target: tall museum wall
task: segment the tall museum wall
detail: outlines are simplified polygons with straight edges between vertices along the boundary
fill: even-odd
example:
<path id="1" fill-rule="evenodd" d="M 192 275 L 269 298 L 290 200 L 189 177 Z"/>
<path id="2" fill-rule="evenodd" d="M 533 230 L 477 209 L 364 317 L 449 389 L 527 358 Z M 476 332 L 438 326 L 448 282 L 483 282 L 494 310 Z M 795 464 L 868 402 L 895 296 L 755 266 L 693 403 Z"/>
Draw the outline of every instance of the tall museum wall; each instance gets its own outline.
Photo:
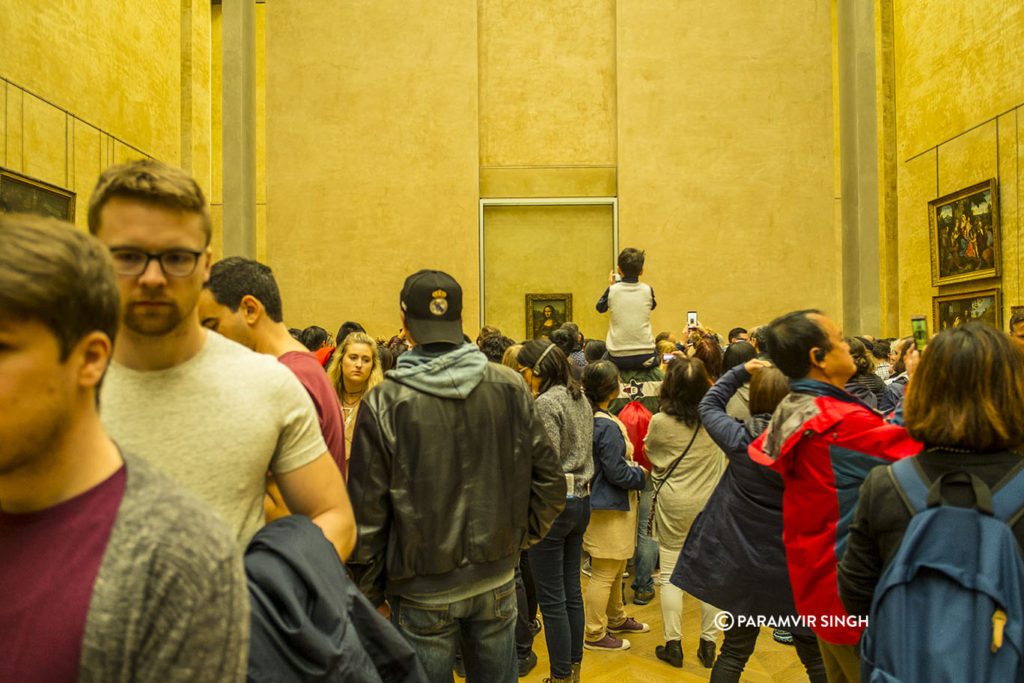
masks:
<path id="1" fill-rule="evenodd" d="M 888 266 L 889 276 L 898 279 L 898 324 L 900 333 L 909 334 L 909 316 L 919 313 L 932 319 L 933 297 L 996 288 L 1001 292 L 1003 328 L 1011 306 L 1023 305 L 1021 257 L 1022 219 L 1019 202 L 1024 187 L 1020 170 L 1024 144 L 1021 127 L 1024 103 L 1024 46 L 1018 38 L 1024 33 L 1024 5 L 1017 0 L 995 0 L 967 3 L 948 1 L 923 3 L 912 0 L 880 2 L 882 18 L 891 17 L 892 55 L 887 68 L 892 112 L 889 124 L 893 144 L 889 153 L 889 182 L 895 186 L 897 258 Z M 991 178 L 998 180 L 998 212 L 1001 229 L 1001 276 L 932 287 L 928 210 L 928 201 Z"/>
<path id="2" fill-rule="evenodd" d="M 589 336 L 603 336 L 607 319 L 593 311 L 618 247 L 638 246 L 648 251 L 645 277 L 658 295 L 653 327 L 679 330 L 685 310 L 697 308 L 704 322 L 719 329 L 754 324 L 795 306 L 817 306 L 838 317 L 844 306 L 837 121 L 836 5 L 828 0 L 788 0 L 769 9 L 735 0 L 726 7 L 686 0 L 650 4 L 639 0 L 560 0 L 528 4 L 499 0 L 397 3 L 360 0 L 314 6 L 294 0 L 257 5 L 257 255 L 274 266 L 284 291 L 289 325 L 335 327 L 343 319 L 358 319 L 379 335 L 398 329 L 397 293 L 406 274 L 423 266 L 449 270 L 464 284 L 467 332 L 484 320 L 522 338 L 525 293 L 572 293 L 575 317 Z M 1004 321 L 1011 306 L 1024 304 L 1020 213 L 1022 137 L 1024 7 L 1014 0 L 973 3 L 875 0 L 882 333 L 906 333 L 912 313 L 931 314 L 933 296 L 999 287 Z M 211 197 L 220 254 L 220 7 L 198 0 L 167 0 L 121 5 L 116 13 L 97 0 L 0 3 L 0 167 L 77 193 L 75 223 L 84 228 L 88 196 L 101 168 L 145 155 L 182 165 L 197 177 Z M 999 278 L 932 287 L 927 201 L 990 177 L 998 180 L 1002 246 Z"/>
<path id="3" fill-rule="evenodd" d="M 85 228 L 88 198 L 101 170 L 112 164 L 148 156 L 179 164 L 193 173 L 207 192 L 211 188 L 210 37 L 210 4 L 201 0 L 157 0 L 141 3 L 120 3 L 115 12 L 104 0 L 68 0 L 58 3 L 41 0 L 18 0 L 0 3 L 0 167 L 70 191 L 76 194 L 75 223 Z"/>
<path id="4" fill-rule="evenodd" d="M 525 293 L 572 293 L 574 316 L 588 336 L 603 337 L 608 319 L 592 310 L 614 262 L 616 207 L 619 245 L 647 249 L 645 280 L 653 286 L 659 304 L 652 317 L 654 329 L 681 329 L 686 310 L 697 308 L 704 322 L 719 329 L 764 322 L 785 309 L 808 305 L 839 312 L 841 267 L 835 161 L 833 19 L 829 0 L 790 0 L 770 8 L 735 0 L 727 8 L 690 0 L 654 4 L 637 0 L 580 0 L 380 3 L 367 0 L 313 5 L 295 0 L 277 0 L 267 5 L 267 259 L 278 275 L 296 325 L 359 320 L 377 333 L 398 329 L 398 295 L 404 276 L 424 266 L 451 271 L 466 289 L 465 328 L 472 335 L 482 316 L 517 339 L 525 336 Z"/>

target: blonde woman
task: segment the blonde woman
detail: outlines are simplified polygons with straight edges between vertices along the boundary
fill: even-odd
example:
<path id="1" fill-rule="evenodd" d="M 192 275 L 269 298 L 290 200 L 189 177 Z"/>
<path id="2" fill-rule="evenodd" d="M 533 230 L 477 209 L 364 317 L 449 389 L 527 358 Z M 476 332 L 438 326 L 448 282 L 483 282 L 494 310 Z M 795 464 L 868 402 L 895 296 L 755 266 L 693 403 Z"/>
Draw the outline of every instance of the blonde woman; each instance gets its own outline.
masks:
<path id="1" fill-rule="evenodd" d="M 337 392 L 344 420 L 346 462 L 350 457 L 352 440 L 356 418 L 361 400 L 369 390 L 381 382 L 383 378 L 376 342 L 364 332 L 351 332 L 339 345 L 327 369 L 328 375 Z"/>

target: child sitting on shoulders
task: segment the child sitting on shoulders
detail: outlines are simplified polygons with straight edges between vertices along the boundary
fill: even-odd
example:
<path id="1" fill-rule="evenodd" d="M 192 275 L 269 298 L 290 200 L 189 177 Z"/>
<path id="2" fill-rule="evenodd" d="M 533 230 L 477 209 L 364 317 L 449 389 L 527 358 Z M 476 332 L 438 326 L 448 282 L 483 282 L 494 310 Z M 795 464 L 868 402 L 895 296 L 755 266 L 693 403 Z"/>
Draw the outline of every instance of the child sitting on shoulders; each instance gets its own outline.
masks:
<path id="1" fill-rule="evenodd" d="M 607 357 L 622 370 L 656 367 L 655 341 L 651 331 L 650 313 L 656 306 L 652 287 L 638 281 L 643 272 L 645 252 L 634 248 L 624 248 L 618 257 L 618 270 L 621 280 L 617 282 L 614 272 L 609 275 L 609 286 L 596 304 L 598 313 L 610 312 L 609 329 L 606 339 Z"/>

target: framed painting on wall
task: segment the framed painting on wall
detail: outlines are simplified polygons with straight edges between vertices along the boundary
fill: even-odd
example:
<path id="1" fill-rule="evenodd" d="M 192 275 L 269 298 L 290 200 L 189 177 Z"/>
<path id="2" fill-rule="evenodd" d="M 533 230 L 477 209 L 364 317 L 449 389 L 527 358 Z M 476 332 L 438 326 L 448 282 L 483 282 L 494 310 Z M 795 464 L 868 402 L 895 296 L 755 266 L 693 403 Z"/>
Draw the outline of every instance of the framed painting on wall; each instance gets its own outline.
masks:
<path id="1" fill-rule="evenodd" d="M 28 178 L 22 175 L 0 168 L 0 213 L 30 213 L 59 219 L 70 222 L 74 222 L 75 206 L 75 194 L 59 187 Z"/>
<path id="2" fill-rule="evenodd" d="M 998 288 L 938 296 L 933 298 L 933 315 L 934 331 L 938 332 L 967 322 L 978 321 L 987 323 L 1001 330 L 1001 311 Z"/>
<path id="3" fill-rule="evenodd" d="M 531 293 L 526 295 L 526 340 L 534 339 L 547 338 L 551 332 L 559 327 L 564 323 L 572 320 L 572 293 Z"/>
<path id="4" fill-rule="evenodd" d="M 929 231 L 931 246 L 932 285 L 936 286 L 957 282 L 997 277 L 1000 273 L 1000 231 L 997 195 L 998 187 L 995 179 L 990 179 L 929 202 Z"/>

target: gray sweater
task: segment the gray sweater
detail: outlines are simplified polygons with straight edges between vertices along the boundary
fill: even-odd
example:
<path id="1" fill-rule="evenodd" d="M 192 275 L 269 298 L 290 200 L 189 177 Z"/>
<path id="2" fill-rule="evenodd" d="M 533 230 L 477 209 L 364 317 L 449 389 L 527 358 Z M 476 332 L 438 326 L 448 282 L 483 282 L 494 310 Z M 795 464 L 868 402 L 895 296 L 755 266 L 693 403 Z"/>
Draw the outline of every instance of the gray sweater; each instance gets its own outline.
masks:
<path id="1" fill-rule="evenodd" d="M 574 401 L 566 386 L 558 385 L 549 389 L 536 399 L 536 410 L 560 460 L 566 479 L 567 496 L 583 497 L 589 495 L 589 484 L 594 473 L 593 450 L 593 411 L 585 396 Z"/>
<path id="2" fill-rule="evenodd" d="M 245 679 L 249 632 L 249 605 L 243 564 L 234 539 L 224 522 L 206 506 L 136 457 L 124 455 L 126 470 L 125 491 L 93 589 L 83 638 L 80 680 L 84 682 L 174 681 L 241 681 Z"/>

